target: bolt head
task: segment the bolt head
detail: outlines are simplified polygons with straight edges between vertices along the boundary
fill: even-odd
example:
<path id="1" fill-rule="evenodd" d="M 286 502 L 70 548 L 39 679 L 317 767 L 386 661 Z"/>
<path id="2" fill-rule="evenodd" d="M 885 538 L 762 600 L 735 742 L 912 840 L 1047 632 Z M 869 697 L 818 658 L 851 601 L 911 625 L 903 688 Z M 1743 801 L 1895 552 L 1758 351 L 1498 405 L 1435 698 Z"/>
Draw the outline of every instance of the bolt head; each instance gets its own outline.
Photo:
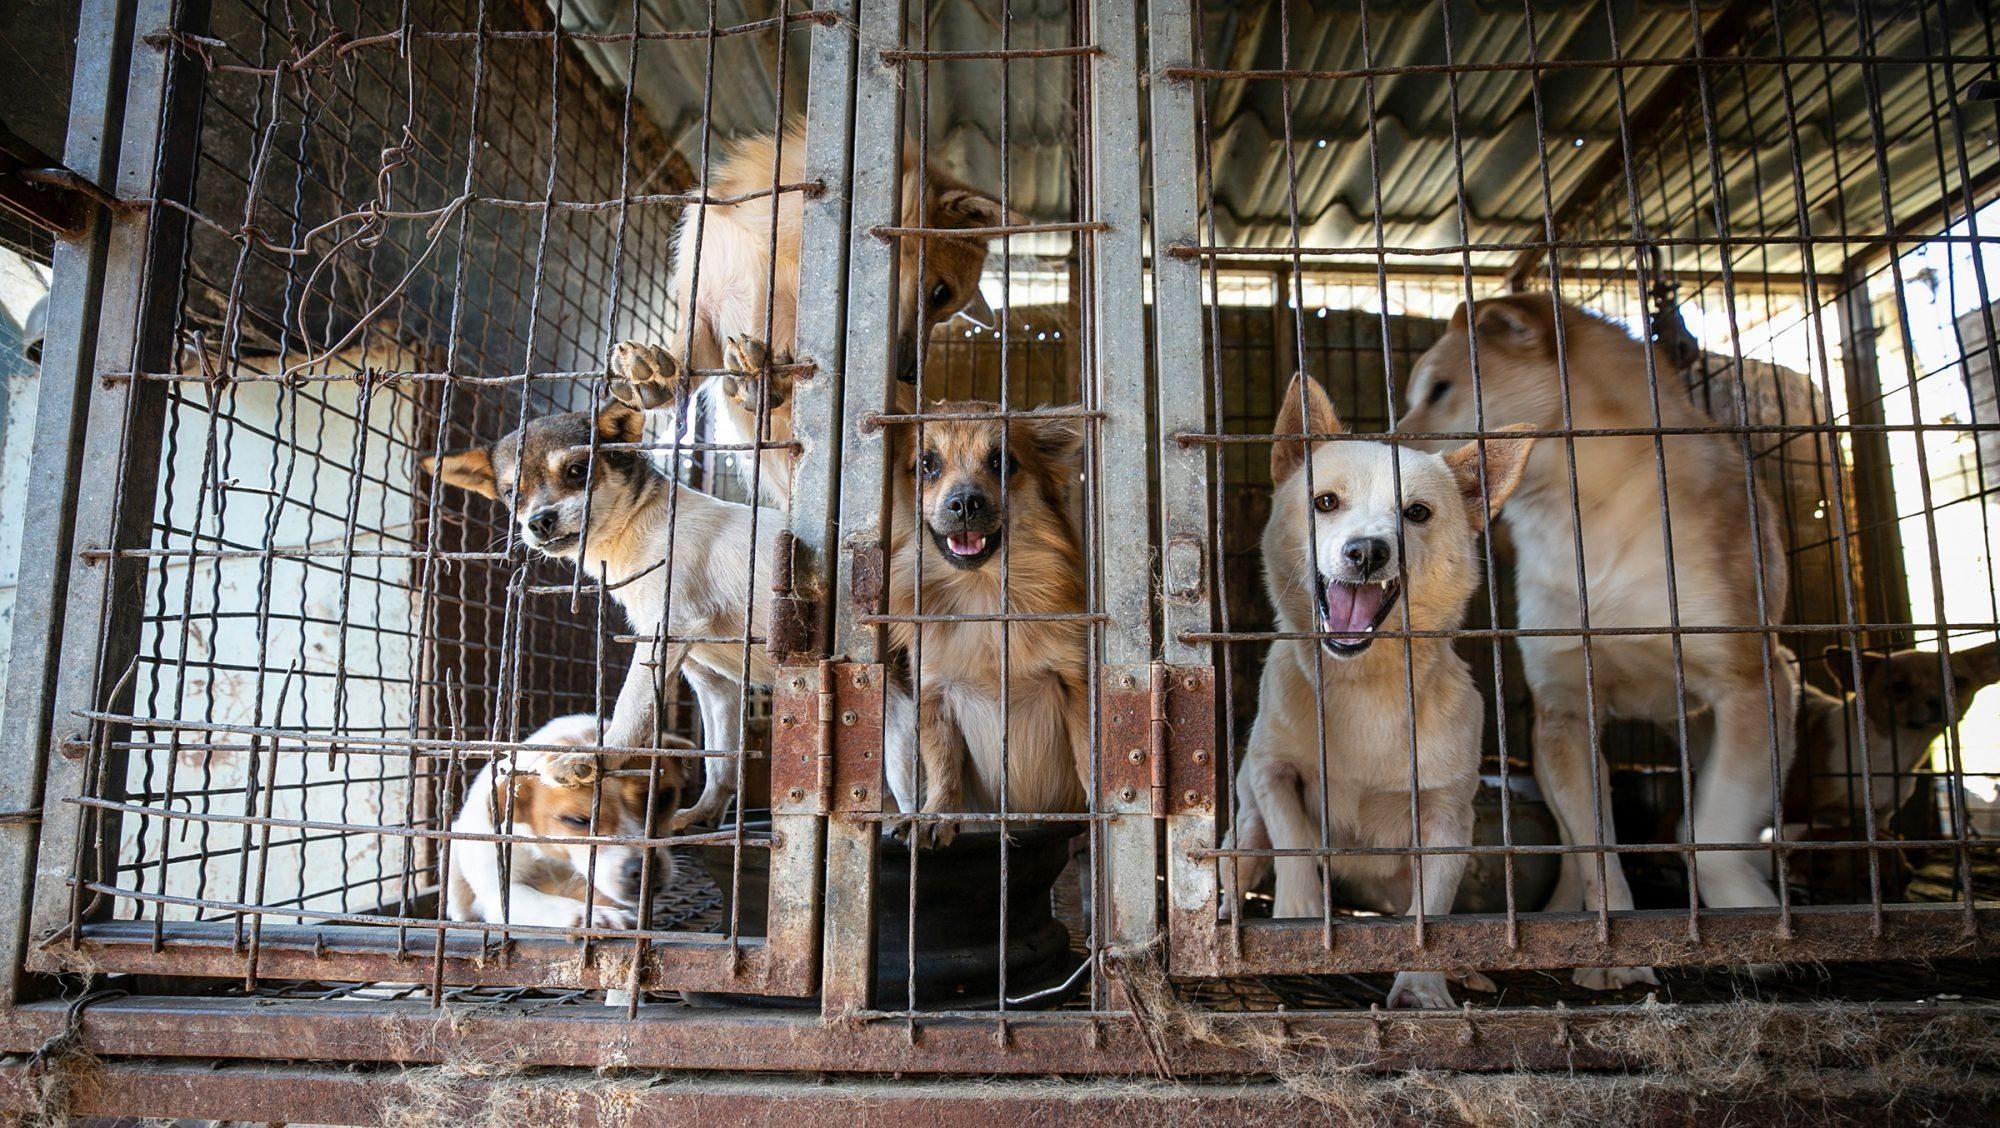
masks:
<path id="1" fill-rule="evenodd" d="M 1129 786 L 1121 789 L 1120 794 L 1121 800 L 1129 802 L 1133 800 L 1136 796 L 1135 789 Z"/>
<path id="2" fill-rule="evenodd" d="M 853 676 L 852 682 L 855 687 L 863 689 L 867 688 L 870 684 L 870 680 L 866 671 L 857 671 Z"/>
<path id="3" fill-rule="evenodd" d="M 861 801 L 866 799 L 867 795 L 867 788 L 856 786 L 850 789 L 850 798 L 856 801 Z"/>
<path id="4" fill-rule="evenodd" d="M 798 787 L 794 787 L 788 790 L 788 797 L 791 801 L 796 802 L 802 801 L 804 797 L 803 789 Z"/>
<path id="5" fill-rule="evenodd" d="M 791 714 L 784 714 L 779 719 L 780 725 L 784 727 L 791 727 L 796 725 L 797 721 L 795 716 Z"/>
<path id="6" fill-rule="evenodd" d="M 857 724 L 859 719 L 857 711 L 852 710 L 847 710 L 842 713 L 841 720 L 843 725 L 851 726 Z"/>
<path id="7" fill-rule="evenodd" d="M 796 692 L 802 692 L 808 687 L 805 678 L 796 677 L 790 680 L 789 685 L 790 689 Z"/>
<path id="8" fill-rule="evenodd" d="M 1200 797 L 1197 791 L 1191 789 L 1184 792 L 1183 799 L 1185 805 L 1190 806 L 1195 806 L 1200 804 Z"/>
<path id="9" fill-rule="evenodd" d="M 1195 750 L 1192 755 L 1193 762 L 1197 764 L 1207 764 L 1209 757 L 1207 750 Z"/>
<path id="10" fill-rule="evenodd" d="M 1143 762 L 1145 758 L 1145 754 L 1143 750 L 1135 748 L 1129 751 L 1128 758 L 1131 763 L 1138 764 Z"/>

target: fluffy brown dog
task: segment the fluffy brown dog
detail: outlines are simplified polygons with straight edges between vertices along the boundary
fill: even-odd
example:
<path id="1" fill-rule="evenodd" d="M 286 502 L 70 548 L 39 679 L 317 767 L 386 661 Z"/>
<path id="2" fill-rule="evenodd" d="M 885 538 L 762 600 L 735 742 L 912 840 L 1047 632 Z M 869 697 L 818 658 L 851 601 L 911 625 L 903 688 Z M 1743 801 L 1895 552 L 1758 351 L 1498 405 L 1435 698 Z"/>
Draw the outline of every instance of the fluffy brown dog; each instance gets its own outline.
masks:
<path id="1" fill-rule="evenodd" d="M 772 196 L 774 168 L 778 185 L 803 182 L 806 140 L 803 122 L 786 127 L 781 147 L 774 135 L 759 135 L 734 143 L 708 178 L 707 196 L 731 202 L 692 206 L 684 212 L 677 230 L 673 288 L 677 306 L 687 320 L 668 345 L 685 370 L 715 370 L 725 365 L 728 342 L 737 337 L 769 342 L 772 360 L 788 365 L 796 342 L 804 198 L 797 191 Z M 976 318 L 992 318 L 977 288 L 987 253 L 985 238 L 929 238 L 919 271 L 918 239 L 901 240 L 896 320 L 899 375 L 913 381 L 918 352 L 933 326 L 967 309 Z M 901 224 L 956 229 L 999 226 L 1009 221 L 999 201 L 934 170 L 925 176 L 913 147 L 903 157 Z M 756 435 L 759 400 L 768 393 L 768 440 L 781 443 L 791 438 L 789 371 L 781 368 L 764 382 L 747 373 L 722 381 L 716 401 L 743 435 Z M 789 450 L 765 449 L 758 455 L 764 499 L 782 508 L 790 499 L 794 468 Z M 678 399 L 682 389 L 664 389 L 662 395 Z M 666 399 L 635 405 L 649 408 L 664 406 Z"/>
<path id="2" fill-rule="evenodd" d="M 1007 424 L 988 418 L 907 425 L 897 444 L 896 516 L 892 522 L 891 609 L 897 615 L 1075 614 L 1085 608 L 1081 546 L 1067 506 L 1082 440 L 1080 421 L 1058 408 L 1016 415 Z M 895 644 L 910 654 L 917 677 L 919 750 L 929 787 L 917 806 L 922 812 L 997 810 L 1003 790 L 1009 812 L 1059 812 L 1083 809 L 1088 756 L 1087 636 L 1083 621 L 1065 620 L 900 623 L 893 631 Z M 997 411 L 997 405 L 966 401 L 935 404 L 930 413 L 975 415 Z M 929 823 L 919 836 L 942 844 L 956 833 L 948 823 Z"/>

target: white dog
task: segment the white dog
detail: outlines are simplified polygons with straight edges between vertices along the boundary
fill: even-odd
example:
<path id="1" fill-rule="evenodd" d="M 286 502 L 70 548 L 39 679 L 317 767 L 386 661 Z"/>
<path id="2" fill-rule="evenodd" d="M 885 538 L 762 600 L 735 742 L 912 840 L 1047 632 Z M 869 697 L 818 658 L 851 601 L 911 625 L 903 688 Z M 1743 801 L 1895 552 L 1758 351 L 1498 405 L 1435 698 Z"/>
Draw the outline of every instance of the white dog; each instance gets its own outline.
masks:
<path id="1" fill-rule="evenodd" d="M 601 785 L 562 783 L 543 774 L 562 754 L 545 746 L 588 747 L 600 742 L 599 720 L 584 713 L 556 718 L 526 738 L 523 749 L 502 753 L 488 762 L 469 784 L 451 828 L 457 833 L 492 834 L 504 819 L 509 834 L 534 837 L 537 841 L 504 844 L 480 841 L 454 841 L 448 912 L 451 920 L 559 927 L 632 928 L 636 922 L 645 852 L 634 846 L 587 844 L 592 837 L 645 837 L 650 798 L 645 777 L 635 771 L 606 778 Z M 668 851 L 657 850 L 653 870 L 656 881 L 672 877 L 673 862 Z M 646 757 L 615 761 L 615 767 L 644 768 Z M 667 777 L 678 780 L 677 767 Z"/>
<path id="2" fill-rule="evenodd" d="M 1374 644 L 1376 629 L 1450 630 L 1459 626 L 1481 577 L 1476 537 L 1519 480 L 1534 440 L 1524 436 L 1487 439 L 1482 476 L 1480 443 L 1441 456 L 1372 442 L 1277 442 L 1272 450 L 1273 506 L 1263 539 L 1266 582 L 1282 632 L 1324 631 L 1321 638 L 1277 640 L 1266 659 L 1256 720 L 1238 774 L 1233 839 L 1239 849 L 1412 846 L 1411 788 L 1414 753 L 1421 847 L 1470 845 L 1485 712 L 1468 667 L 1443 637 Z M 1468 857 L 1441 853 L 1412 860 L 1390 855 L 1336 856 L 1324 860 L 1342 899 L 1378 912 L 1449 913 Z M 1275 433 L 1337 433 L 1343 427 L 1318 383 L 1296 376 L 1284 397 Z M 1276 859 L 1275 916 L 1319 917 L 1323 901 L 1312 858 L 1289 856 Z M 1452 1000 L 1442 972 L 1400 972 L 1391 988 L 1389 1006 L 1448 1007 Z M 1239 859 L 1236 890 L 1248 890 L 1261 875 L 1263 858 Z M 1415 677 L 1415 717 L 1409 715 L 1405 676 Z M 1321 842 L 1319 802 L 1323 797 L 1331 843 Z"/>

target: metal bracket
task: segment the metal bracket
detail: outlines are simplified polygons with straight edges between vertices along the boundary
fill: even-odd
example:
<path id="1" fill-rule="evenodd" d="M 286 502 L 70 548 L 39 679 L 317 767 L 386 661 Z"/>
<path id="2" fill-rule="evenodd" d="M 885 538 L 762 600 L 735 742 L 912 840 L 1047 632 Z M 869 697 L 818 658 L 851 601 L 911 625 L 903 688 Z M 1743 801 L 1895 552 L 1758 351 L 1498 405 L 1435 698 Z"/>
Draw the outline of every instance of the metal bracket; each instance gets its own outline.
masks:
<path id="1" fill-rule="evenodd" d="M 883 810 L 885 729 L 885 667 L 878 663 L 834 663 L 828 720 L 833 757 L 829 809 L 839 812 L 874 812 Z"/>
<path id="2" fill-rule="evenodd" d="M 773 814 L 824 814 L 826 809 L 822 778 L 831 767 L 826 763 L 830 737 L 823 719 L 821 688 L 830 677 L 831 662 L 783 667 L 775 671 L 771 704 L 772 726 L 770 774 Z"/>

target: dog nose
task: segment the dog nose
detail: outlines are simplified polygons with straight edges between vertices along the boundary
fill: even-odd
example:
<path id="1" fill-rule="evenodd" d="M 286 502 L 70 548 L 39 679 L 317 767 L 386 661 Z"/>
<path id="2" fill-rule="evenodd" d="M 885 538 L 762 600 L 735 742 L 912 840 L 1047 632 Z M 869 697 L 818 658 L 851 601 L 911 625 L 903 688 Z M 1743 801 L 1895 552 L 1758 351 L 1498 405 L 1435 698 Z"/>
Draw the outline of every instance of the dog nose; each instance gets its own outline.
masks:
<path id="1" fill-rule="evenodd" d="M 1386 566 L 1390 562 L 1392 549 L 1386 538 L 1369 537 L 1350 539 L 1343 548 L 1343 556 L 1363 575 L 1370 575 Z"/>
<path id="2" fill-rule="evenodd" d="M 945 510 L 950 514 L 963 520 L 971 520 L 980 517 L 988 507 L 988 500 L 983 493 L 975 490 L 962 490 L 953 492 L 946 497 L 944 503 Z"/>
<path id="3" fill-rule="evenodd" d="M 545 539 L 553 535 L 560 517 L 554 508 L 545 508 L 531 515 L 526 522 L 527 529 L 537 537 Z"/>

